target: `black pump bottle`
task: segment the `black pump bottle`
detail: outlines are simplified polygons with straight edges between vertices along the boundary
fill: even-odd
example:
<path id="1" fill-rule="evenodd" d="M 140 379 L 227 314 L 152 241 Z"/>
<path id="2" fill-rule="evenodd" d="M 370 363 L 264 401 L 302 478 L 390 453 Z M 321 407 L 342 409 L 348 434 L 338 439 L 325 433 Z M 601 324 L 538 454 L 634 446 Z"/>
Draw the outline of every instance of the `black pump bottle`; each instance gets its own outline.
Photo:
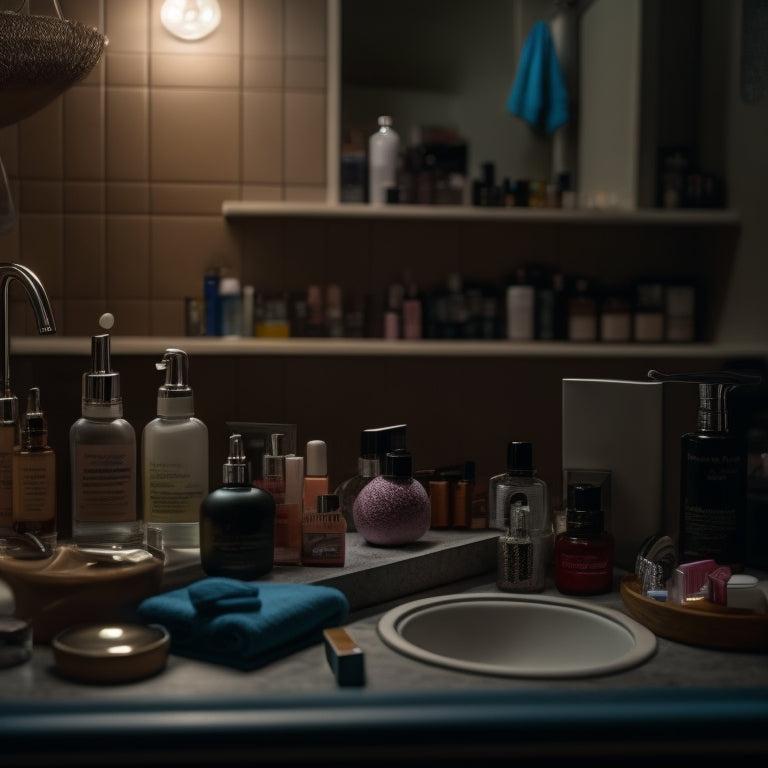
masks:
<path id="1" fill-rule="evenodd" d="M 699 388 L 698 428 L 681 436 L 681 475 L 678 550 L 680 562 L 689 562 L 710 558 L 737 571 L 742 569 L 745 561 L 746 535 L 747 445 L 745 435 L 729 431 L 727 405 L 728 394 L 735 386 L 759 384 L 760 376 L 727 371 L 677 374 L 666 374 L 650 369 L 647 377 L 658 381 L 696 383 Z"/>

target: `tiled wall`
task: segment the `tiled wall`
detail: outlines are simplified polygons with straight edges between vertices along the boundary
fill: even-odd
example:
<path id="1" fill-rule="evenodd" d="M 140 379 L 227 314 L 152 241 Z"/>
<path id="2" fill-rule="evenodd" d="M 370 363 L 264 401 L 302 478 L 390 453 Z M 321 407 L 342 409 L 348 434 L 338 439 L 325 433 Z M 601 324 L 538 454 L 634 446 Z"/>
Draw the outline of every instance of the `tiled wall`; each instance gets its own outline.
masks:
<path id="1" fill-rule="evenodd" d="M 221 200 L 244 197 L 263 200 L 325 200 L 326 173 L 326 0 L 219 0 L 223 19 L 216 33 L 193 44 L 173 38 L 160 25 L 161 0 L 61 0 L 64 15 L 103 30 L 110 42 L 100 63 L 87 78 L 33 116 L 0 132 L 0 154 L 9 176 L 19 217 L 15 228 L 0 235 L 0 261 L 23 262 L 40 276 L 52 301 L 59 333 L 90 336 L 102 311 L 116 315 L 115 334 L 174 335 L 184 330 L 184 297 L 201 295 L 203 273 L 210 266 L 226 266 L 239 275 L 242 264 L 237 238 L 221 216 Z M 32 316 L 14 286 L 11 323 L 13 333 L 32 332 Z M 32 0 L 33 13 L 53 13 L 50 1 Z"/>

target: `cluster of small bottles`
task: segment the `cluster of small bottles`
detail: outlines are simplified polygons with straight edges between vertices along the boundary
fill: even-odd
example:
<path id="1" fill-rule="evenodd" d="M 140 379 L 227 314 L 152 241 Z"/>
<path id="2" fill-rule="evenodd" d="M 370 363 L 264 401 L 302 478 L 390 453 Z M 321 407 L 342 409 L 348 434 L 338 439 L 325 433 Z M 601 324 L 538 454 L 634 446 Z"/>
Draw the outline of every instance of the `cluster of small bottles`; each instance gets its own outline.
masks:
<path id="1" fill-rule="evenodd" d="M 642 279 L 629 286 L 612 286 L 584 276 L 568 275 L 545 265 L 529 264 L 518 268 L 512 278 L 497 285 L 466 283 L 458 273 L 449 274 L 443 287 L 423 291 L 408 276 L 389 285 L 382 303 L 363 296 L 344 297 L 339 284 L 309 285 L 305 296 L 266 296 L 247 286 L 223 300 L 220 292 L 205 301 L 206 334 L 251 337 L 304 337 L 414 339 L 493 339 L 629 343 L 695 342 L 698 338 L 695 285 L 685 280 Z M 188 302 L 187 333 L 198 336 L 203 330 L 199 305 L 192 298 Z"/>
<path id="2" fill-rule="evenodd" d="M 491 162 L 486 162 L 481 165 L 481 178 L 473 180 L 472 189 L 472 204 L 476 206 L 493 207 L 571 208 L 576 208 L 576 194 L 572 187 L 570 173 L 561 173 L 553 183 L 542 179 L 523 179 L 513 180 L 506 178 L 497 184 L 495 164 Z"/>
<path id="3" fill-rule="evenodd" d="M 528 442 L 509 442 L 507 449 L 507 471 L 490 477 L 488 497 L 489 527 L 502 531 L 498 540 L 497 585 L 502 591 L 533 592 L 545 589 L 547 570 L 554 560 L 555 585 L 560 592 L 570 595 L 594 595 L 610 591 L 613 583 L 614 549 L 612 536 L 604 530 L 601 490 L 598 485 L 582 484 L 569 486 L 565 530 L 555 536 L 548 504 L 547 484 L 536 475 L 532 460 L 532 445 Z"/>

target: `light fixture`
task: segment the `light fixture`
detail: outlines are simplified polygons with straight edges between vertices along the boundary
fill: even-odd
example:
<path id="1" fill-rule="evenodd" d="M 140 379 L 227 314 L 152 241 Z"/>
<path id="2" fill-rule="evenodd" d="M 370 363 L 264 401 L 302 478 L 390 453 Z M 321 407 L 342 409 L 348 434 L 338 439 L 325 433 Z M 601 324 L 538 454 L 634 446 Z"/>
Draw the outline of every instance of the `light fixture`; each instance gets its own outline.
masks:
<path id="1" fill-rule="evenodd" d="M 175 36 L 184 40 L 191 41 L 200 40 L 213 32 L 218 27 L 221 20 L 221 10 L 217 0 L 165 0 L 161 9 L 161 21 L 166 30 Z"/>

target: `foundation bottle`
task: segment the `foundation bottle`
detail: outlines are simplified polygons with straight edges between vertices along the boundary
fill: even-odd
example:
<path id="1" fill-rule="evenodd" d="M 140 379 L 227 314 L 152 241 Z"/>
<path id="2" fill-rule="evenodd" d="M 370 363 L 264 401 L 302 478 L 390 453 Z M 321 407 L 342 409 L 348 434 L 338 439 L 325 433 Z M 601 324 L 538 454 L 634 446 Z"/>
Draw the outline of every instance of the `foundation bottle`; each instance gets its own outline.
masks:
<path id="1" fill-rule="evenodd" d="M 303 514 L 316 511 L 317 496 L 329 493 L 329 482 L 327 466 L 327 447 L 325 442 L 321 440 L 309 440 L 306 445 L 306 473 L 303 480 Z"/>
<path id="2" fill-rule="evenodd" d="M 123 402 L 120 391 L 120 374 L 111 369 L 109 333 L 92 336 L 91 369 L 83 375 L 82 394 L 82 416 L 70 427 L 69 440 L 71 467 L 73 537 L 76 544 L 84 545 L 137 547 L 143 545 L 143 527 L 137 513 L 137 463 L 135 430 L 123 417 Z"/>
<path id="3" fill-rule="evenodd" d="M 217 576 L 248 580 L 253 580 L 269 572 L 273 566 L 275 514 L 275 503 L 270 493 L 252 485 L 250 466 L 245 456 L 242 435 L 233 433 L 229 438 L 228 458 L 223 465 L 222 486 L 206 496 L 200 507 L 200 551 L 202 568 L 208 576 Z"/>
<path id="4" fill-rule="evenodd" d="M 613 537 L 604 530 L 604 516 L 601 507 L 601 489 L 598 485 L 581 484 L 569 486 L 566 516 L 566 530 L 556 537 L 554 554 L 556 587 L 562 594 L 582 596 L 601 594 L 611 591 L 613 582 L 614 546 Z"/>
<path id="5" fill-rule="evenodd" d="M 18 533 L 32 533 L 48 547 L 55 548 L 57 533 L 56 508 L 56 466 L 54 450 L 48 445 L 48 431 L 46 419 L 41 407 L 40 390 L 36 387 L 29 390 L 26 413 L 23 417 L 20 446 L 13 456 L 13 529 Z"/>
<path id="6" fill-rule="evenodd" d="M 189 365 L 187 353 L 179 349 L 166 349 L 160 362 L 156 364 L 157 369 L 165 371 L 165 383 L 159 387 L 157 395 L 157 417 L 146 425 L 142 433 L 142 462 L 141 471 L 144 523 L 161 529 L 164 546 L 199 548 L 199 516 L 200 504 L 209 491 L 208 469 L 209 465 L 208 430 L 203 422 L 194 417 L 193 391 L 189 385 Z"/>

